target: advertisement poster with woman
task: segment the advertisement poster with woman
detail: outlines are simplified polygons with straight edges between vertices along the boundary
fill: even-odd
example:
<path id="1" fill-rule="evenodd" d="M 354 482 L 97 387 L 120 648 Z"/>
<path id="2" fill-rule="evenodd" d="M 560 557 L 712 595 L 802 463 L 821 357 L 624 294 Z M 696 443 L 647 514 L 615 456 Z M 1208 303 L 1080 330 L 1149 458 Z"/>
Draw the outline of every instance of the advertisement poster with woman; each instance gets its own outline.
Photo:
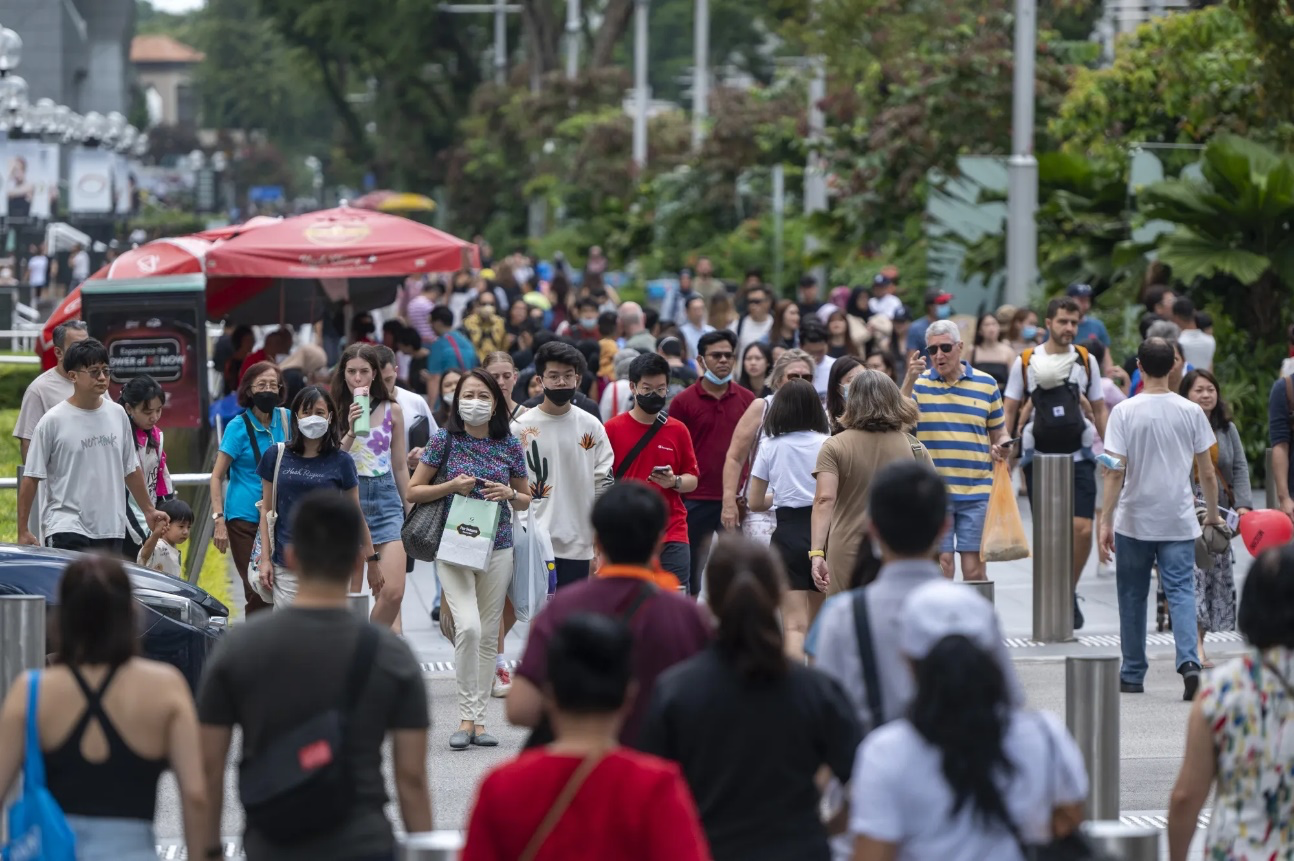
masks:
<path id="1" fill-rule="evenodd" d="M 5 141 L 2 146 L 4 171 L 4 194 L 0 199 L 8 218 L 27 218 L 47 220 L 51 217 L 58 196 L 59 160 L 57 145 L 45 144 L 35 141 Z"/>

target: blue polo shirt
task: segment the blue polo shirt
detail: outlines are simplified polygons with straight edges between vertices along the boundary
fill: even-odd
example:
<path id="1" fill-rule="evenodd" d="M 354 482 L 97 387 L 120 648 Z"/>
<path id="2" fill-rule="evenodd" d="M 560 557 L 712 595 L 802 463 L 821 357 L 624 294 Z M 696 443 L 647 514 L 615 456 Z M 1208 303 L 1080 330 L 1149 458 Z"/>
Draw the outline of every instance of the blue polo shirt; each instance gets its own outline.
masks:
<path id="1" fill-rule="evenodd" d="M 225 426 L 219 450 L 232 459 L 225 486 L 224 514 L 226 521 L 237 520 L 259 523 L 259 513 L 255 506 L 262 498 L 261 480 L 257 472 L 259 464 L 253 450 L 244 415 L 250 420 L 257 446 L 262 455 L 276 443 L 287 441 L 290 420 L 286 409 L 278 408 L 273 412 L 269 429 L 263 427 L 250 408 Z"/>
<path id="2" fill-rule="evenodd" d="M 431 343 L 427 360 L 428 372 L 434 375 L 441 374 L 455 368 L 470 369 L 478 366 L 479 362 L 475 349 L 466 335 L 457 330 L 452 330 Z"/>
<path id="3" fill-rule="evenodd" d="M 1099 341 L 1108 348 L 1111 342 L 1108 332 L 1103 322 L 1096 318 L 1088 316 L 1079 323 L 1074 341 L 1075 344 L 1083 345 L 1090 340 L 1095 339 Z"/>

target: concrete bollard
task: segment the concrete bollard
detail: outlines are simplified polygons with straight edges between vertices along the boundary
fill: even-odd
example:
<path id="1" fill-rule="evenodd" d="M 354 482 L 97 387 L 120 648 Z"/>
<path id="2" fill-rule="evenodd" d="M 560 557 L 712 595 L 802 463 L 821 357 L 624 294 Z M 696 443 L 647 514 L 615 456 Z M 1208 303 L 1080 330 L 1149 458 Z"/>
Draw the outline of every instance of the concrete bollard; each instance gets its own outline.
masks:
<path id="1" fill-rule="evenodd" d="M 979 594 L 991 603 L 995 603 L 995 595 L 994 582 L 989 580 L 982 581 L 962 581 L 965 585 L 973 589 Z"/>
<path id="2" fill-rule="evenodd" d="M 399 842 L 397 861 L 458 861 L 464 846 L 464 838 L 460 831 L 434 831 L 404 835 Z"/>
<path id="3" fill-rule="evenodd" d="M 1264 488 L 1265 492 L 1266 508 L 1276 510 L 1280 509 L 1277 491 L 1276 483 L 1273 476 L 1273 449 L 1269 447 L 1265 452 L 1265 481 Z"/>
<path id="4" fill-rule="evenodd" d="M 1032 462 L 1033 502 L 1033 640 L 1042 643 L 1068 642 L 1073 640 L 1073 520 L 1074 476 L 1072 455 L 1036 454 Z"/>
<path id="5" fill-rule="evenodd" d="M 1116 820 L 1097 820 L 1085 822 L 1081 827 L 1084 833 L 1092 843 L 1094 849 L 1120 861 L 1157 861 L 1160 857 L 1160 830 L 1149 826 L 1138 826 L 1126 825 Z"/>
<path id="6" fill-rule="evenodd" d="M 349 593 L 347 597 L 347 609 L 359 619 L 363 621 L 368 621 L 370 617 L 370 596 L 363 593 Z"/>
<path id="7" fill-rule="evenodd" d="M 1088 816 L 1095 820 L 1117 820 L 1120 814 L 1120 750 L 1119 657 L 1082 656 L 1066 658 L 1066 725 L 1082 753 L 1089 778 Z"/>

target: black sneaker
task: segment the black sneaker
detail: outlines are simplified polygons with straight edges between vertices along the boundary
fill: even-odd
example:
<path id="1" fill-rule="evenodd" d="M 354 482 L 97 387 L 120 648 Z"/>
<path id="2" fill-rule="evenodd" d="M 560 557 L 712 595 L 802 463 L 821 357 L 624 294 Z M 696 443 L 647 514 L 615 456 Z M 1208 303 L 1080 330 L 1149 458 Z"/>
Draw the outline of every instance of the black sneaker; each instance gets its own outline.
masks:
<path id="1" fill-rule="evenodd" d="M 1085 620 L 1079 605 L 1079 601 L 1083 599 L 1075 592 L 1073 603 L 1073 630 L 1077 631 L 1082 629 L 1085 623 Z"/>
<path id="2" fill-rule="evenodd" d="M 1144 685 L 1140 683 L 1134 683 L 1120 680 L 1120 693 L 1144 693 Z"/>
<path id="3" fill-rule="evenodd" d="M 1184 686 L 1183 701 L 1193 701 L 1199 689 L 1201 668 L 1199 664 L 1188 661 L 1180 667 L 1178 671 L 1183 677 Z"/>

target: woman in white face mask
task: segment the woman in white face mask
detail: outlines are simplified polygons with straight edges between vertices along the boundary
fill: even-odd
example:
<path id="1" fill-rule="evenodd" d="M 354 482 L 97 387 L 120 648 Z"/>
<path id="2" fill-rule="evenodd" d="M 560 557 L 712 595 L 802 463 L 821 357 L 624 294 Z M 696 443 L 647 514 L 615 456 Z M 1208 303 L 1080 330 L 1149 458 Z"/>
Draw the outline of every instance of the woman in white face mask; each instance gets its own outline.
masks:
<path id="1" fill-rule="evenodd" d="M 257 572 L 261 582 L 273 595 L 274 608 L 281 610 L 294 600 L 297 590 L 297 575 L 285 567 L 284 550 L 292 542 L 291 527 L 296 502 L 309 492 L 322 488 L 332 488 L 347 494 L 359 509 L 358 478 L 354 460 L 339 448 L 339 434 L 333 400 L 325 390 L 317 386 L 307 386 L 292 401 L 290 436 L 278 463 L 278 445 L 263 453 L 258 469 L 262 483 L 261 548 L 269 548 L 269 526 L 266 514 L 274 499 L 277 516 L 272 554 L 262 552 Z M 374 596 L 380 592 L 383 580 L 380 565 L 370 562 L 366 567 Z M 372 541 L 366 526 L 363 535 L 365 556 L 373 555 Z"/>
<path id="2" fill-rule="evenodd" d="M 437 572 L 443 588 L 443 597 L 455 622 L 455 669 L 461 723 L 449 740 L 450 748 L 463 749 L 472 746 L 496 747 L 499 741 L 485 732 L 485 711 L 494 678 L 500 619 L 513 570 L 513 510 L 528 509 L 531 499 L 523 450 L 518 439 L 510 433 L 506 400 L 494 378 L 480 367 L 463 373 L 452 401 L 456 406 L 442 429 L 432 434 L 410 484 L 408 499 L 418 505 L 456 494 L 499 504 L 499 519 L 492 549 L 485 565 L 478 570 L 437 560 Z M 440 483 L 432 483 L 442 470 L 444 474 Z"/>

